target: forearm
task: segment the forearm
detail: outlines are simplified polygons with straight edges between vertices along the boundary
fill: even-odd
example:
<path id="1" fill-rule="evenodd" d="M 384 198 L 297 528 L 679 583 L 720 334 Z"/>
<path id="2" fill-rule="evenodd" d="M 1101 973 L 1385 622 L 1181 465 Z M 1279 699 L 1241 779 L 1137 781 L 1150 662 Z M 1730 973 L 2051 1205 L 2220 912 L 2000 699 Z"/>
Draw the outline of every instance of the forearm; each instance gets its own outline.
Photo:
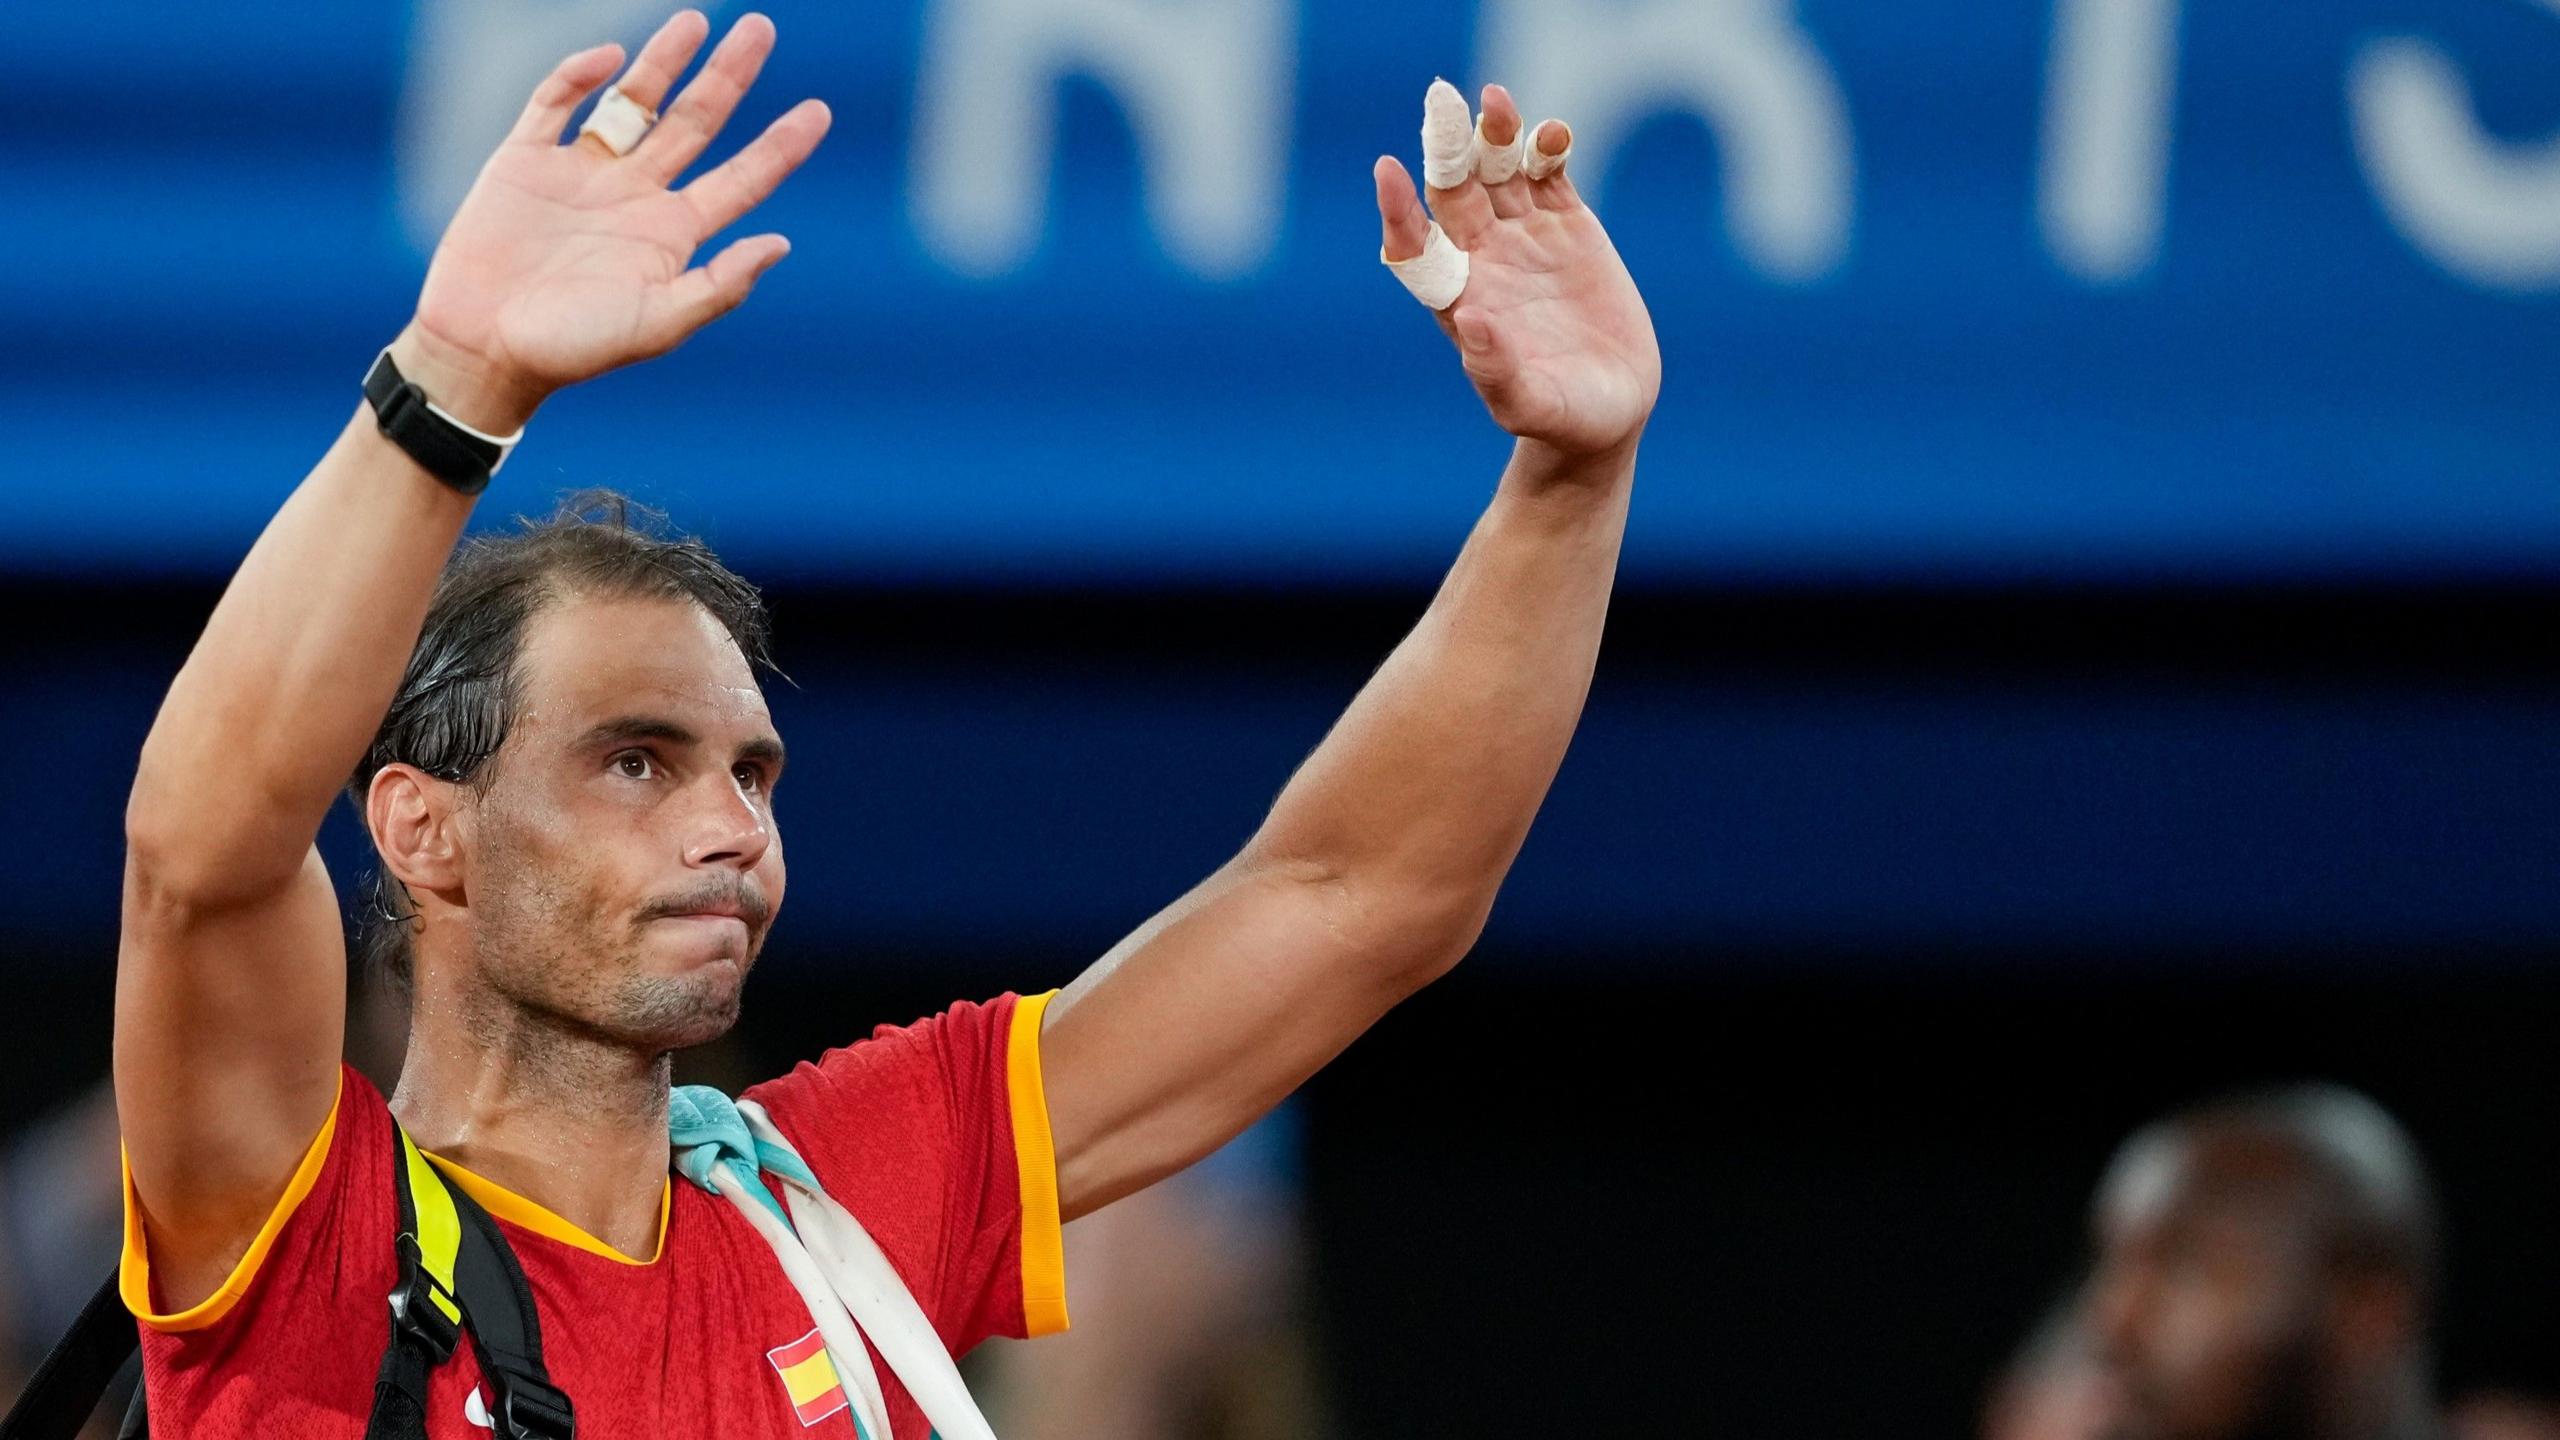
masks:
<path id="1" fill-rule="evenodd" d="M 1578 721 L 1595 664 L 1624 528 L 1634 469 L 1634 443 L 1599 460 L 1569 460 L 1528 440 L 1518 446 L 1496 494 L 1427 611 L 1284 790 L 1246 853 L 1251 860 L 1282 865 L 1335 892 L 1343 925 L 1371 928 L 1394 960 L 1428 968 L 1453 963 L 1471 942 L 1555 775 Z"/>
<path id="2" fill-rule="evenodd" d="M 380 723 L 414 645 L 434 583 L 470 512 L 472 502 L 434 479 L 380 433 L 370 409 L 360 403 L 328 451 L 268 524 L 228 586 L 166 698 L 141 754 L 126 821 L 135 859 L 165 887 L 203 904 L 268 895 L 296 874 L 327 810 Z M 479 392 L 404 339 L 394 352 L 406 375 L 472 423 L 513 428 L 530 406 Z"/>

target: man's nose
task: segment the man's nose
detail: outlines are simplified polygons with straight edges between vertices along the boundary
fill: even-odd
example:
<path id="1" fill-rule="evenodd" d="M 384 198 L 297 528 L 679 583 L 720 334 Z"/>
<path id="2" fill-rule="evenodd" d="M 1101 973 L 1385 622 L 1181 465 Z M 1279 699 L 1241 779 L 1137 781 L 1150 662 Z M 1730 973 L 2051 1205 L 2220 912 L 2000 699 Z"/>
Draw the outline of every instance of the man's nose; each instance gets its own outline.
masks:
<path id="1" fill-rule="evenodd" d="M 688 833 L 686 863 L 699 867 L 729 867 L 742 871 L 754 869 L 772 844 L 770 817 L 733 780 L 723 776 L 718 782 L 705 785 L 706 797 L 695 807 Z"/>

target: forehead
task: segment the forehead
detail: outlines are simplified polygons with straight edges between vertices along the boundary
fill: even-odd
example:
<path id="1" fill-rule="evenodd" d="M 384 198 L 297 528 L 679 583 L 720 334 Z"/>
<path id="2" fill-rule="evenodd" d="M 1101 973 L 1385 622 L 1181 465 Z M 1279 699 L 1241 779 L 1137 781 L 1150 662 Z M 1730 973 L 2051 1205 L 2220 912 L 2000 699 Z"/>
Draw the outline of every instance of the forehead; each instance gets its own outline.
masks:
<path id="1" fill-rule="evenodd" d="M 2317 1220 L 2301 1158 L 2277 1138 L 2245 1135 L 2195 1135 L 2172 1132 L 2154 1135 L 2127 1148 L 2102 1187 L 2096 1216 L 2102 1240 L 2129 1241 L 2170 1231 L 2227 1236 L 2278 1236 L 2288 1240 L 2305 1239 Z"/>
<path id="2" fill-rule="evenodd" d="M 773 725 L 754 673 L 723 625 L 699 604 L 680 599 L 619 597 L 607 599 L 570 595 L 543 607 L 528 623 L 519 656 L 519 726 L 536 731 L 576 730 L 605 717 L 644 709 L 703 727 L 769 731 Z"/>

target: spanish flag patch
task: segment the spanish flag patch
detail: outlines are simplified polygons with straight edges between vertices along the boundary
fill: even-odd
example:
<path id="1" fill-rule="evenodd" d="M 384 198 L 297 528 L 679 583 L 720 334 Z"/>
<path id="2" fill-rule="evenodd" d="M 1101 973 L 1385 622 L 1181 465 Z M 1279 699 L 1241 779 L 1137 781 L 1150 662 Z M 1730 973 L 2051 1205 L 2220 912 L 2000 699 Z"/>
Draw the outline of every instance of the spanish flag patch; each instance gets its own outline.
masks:
<path id="1" fill-rule="evenodd" d="M 767 1359 L 772 1363 L 804 1428 L 849 1407 L 849 1401 L 818 1331 L 814 1328 L 803 1337 L 767 1352 Z"/>

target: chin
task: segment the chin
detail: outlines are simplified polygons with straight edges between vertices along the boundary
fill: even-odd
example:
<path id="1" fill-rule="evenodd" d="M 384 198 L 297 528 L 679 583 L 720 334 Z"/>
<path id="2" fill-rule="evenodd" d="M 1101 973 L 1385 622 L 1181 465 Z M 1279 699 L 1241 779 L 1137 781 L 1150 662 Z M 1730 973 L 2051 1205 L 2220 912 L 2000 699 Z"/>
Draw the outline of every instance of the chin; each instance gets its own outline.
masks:
<path id="1" fill-rule="evenodd" d="M 727 1033 L 739 1019 L 746 964 L 728 956 L 695 963 L 676 975 L 635 975 L 626 981 L 615 998 L 613 1027 L 633 1043 L 659 1050 L 685 1049 L 707 1043 Z"/>

